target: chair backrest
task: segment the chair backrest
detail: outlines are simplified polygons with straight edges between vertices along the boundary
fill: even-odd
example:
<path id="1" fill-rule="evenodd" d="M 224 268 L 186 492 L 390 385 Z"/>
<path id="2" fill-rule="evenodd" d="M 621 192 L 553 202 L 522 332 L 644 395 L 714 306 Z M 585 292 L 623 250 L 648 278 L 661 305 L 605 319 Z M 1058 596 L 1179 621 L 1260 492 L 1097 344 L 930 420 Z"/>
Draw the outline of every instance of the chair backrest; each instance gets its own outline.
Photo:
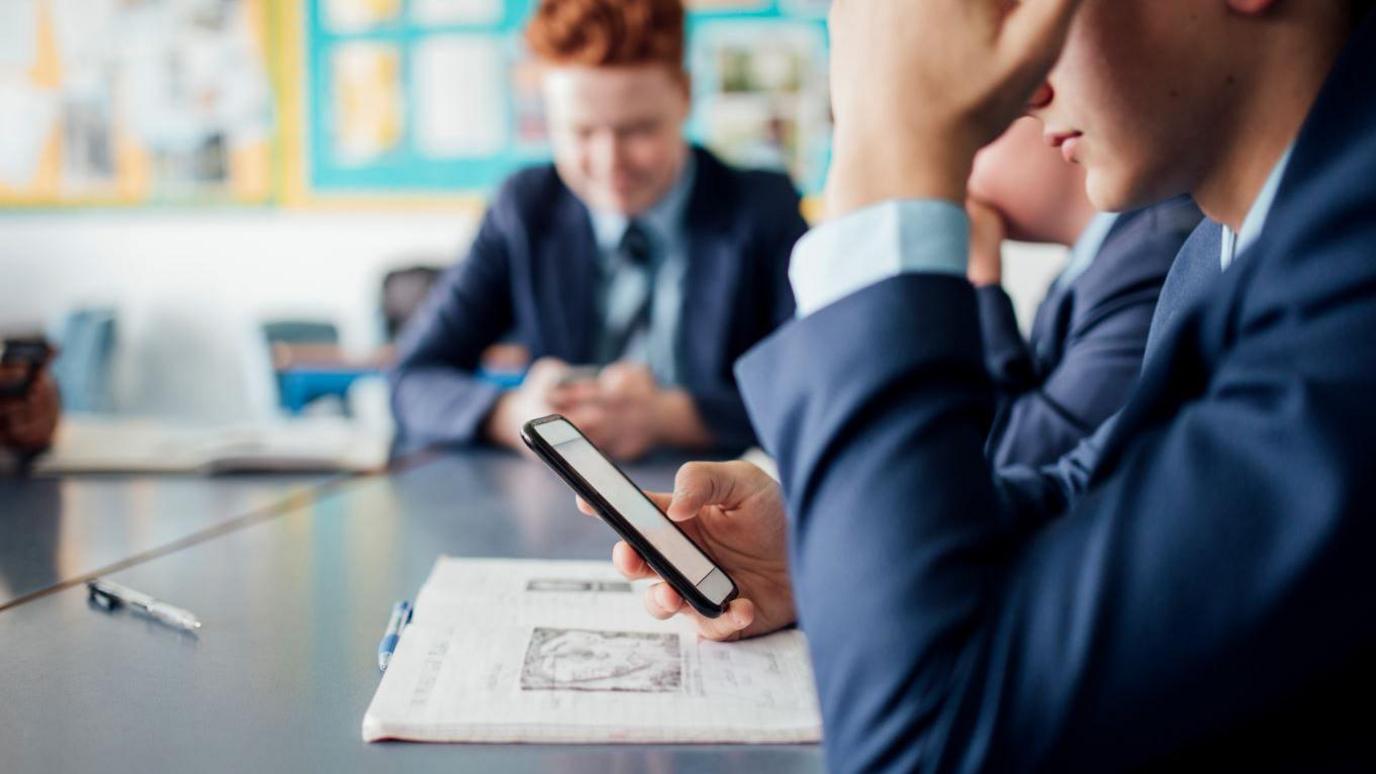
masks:
<path id="1" fill-rule="evenodd" d="M 406 324 L 421 306 L 441 273 L 440 269 L 428 266 L 413 266 L 408 268 L 390 271 L 385 275 L 382 283 L 380 304 L 387 341 L 394 341 Z"/>
<path id="2" fill-rule="evenodd" d="M 271 320 L 263 323 L 261 327 L 268 344 L 316 344 L 333 345 L 339 343 L 339 335 L 337 327 L 331 322 L 308 320 Z"/>
<path id="3" fill-rule="evenodd" d="M 60 327 L 57 342 L 60 351 L 53 364 L 53 374 L 61 391 L 64 409 L 77 412 L 107 412 L 113 409 L 111 367 L 117 332 L 116 312 L 109 308 L 89 308 L 74 310 L 66 316 Z"/>

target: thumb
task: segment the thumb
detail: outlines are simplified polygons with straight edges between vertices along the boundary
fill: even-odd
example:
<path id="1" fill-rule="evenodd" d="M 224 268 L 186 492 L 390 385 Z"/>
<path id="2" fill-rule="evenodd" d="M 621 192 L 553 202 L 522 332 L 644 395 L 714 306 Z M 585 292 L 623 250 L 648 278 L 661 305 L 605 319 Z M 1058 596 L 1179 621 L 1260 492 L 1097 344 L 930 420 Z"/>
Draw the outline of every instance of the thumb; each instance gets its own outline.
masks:
<path id="1" fill-rule="evenodd" d="M 695 517 L 702 508 L 711 505 L 732 506 L 737 493 L 737 479 L 729 473 L 730 469 L 719 463 L 690 462 L 681 467 L 676 475 L 674 493 L 667 513 L 673 521 L 684 521 Z"/>

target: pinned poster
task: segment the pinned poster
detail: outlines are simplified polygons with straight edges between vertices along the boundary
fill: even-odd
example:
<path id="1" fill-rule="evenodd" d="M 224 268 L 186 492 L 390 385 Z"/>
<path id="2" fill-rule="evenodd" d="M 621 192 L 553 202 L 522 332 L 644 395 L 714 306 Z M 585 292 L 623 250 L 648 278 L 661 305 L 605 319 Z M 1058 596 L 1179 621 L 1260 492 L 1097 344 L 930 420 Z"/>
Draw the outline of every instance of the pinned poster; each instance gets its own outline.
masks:
<path id="1" fill-rule="evenodd" d="M 0 132 L 0 188 L 25 189 L 32 185 L 38 176 L 43 149 L 56 125 L 58 110 L 56 94 L 48 90 L 37 89 L 24 82 L 0 81 L 0 116 L 25 116 L 24 120 L 12 121 L 4 132 Z"/>
<path id="2" fill-rule="evenodd" d="M 492 25 L 501 22 L 503 14 L 503 5 L 501 0 L 412 0 L 412 18 L 418 24 L 425 26 L 466 25 Z"/>
<path id="3" fill-rule="evenodd" d="M 509 134 L 508 113 L 504 92 L 506 68 L 501 40 L 492 37 L 451 35 L 431 37 L 417 47 L 414 56 L 416 135 L 418 150 L 422 155 L 435 158 L 471 157 L 494 154 L 504 149 Z"/>
<path id="4" fill-rule="evenodd" d="M 38 27 L 38 8 L 36 0 L 3 0 L 0 4 L 0 71 L 9 74 L 17 74 L 35 64 L 37 49 L 35 31 Z"/>
<path id="5" fill-rule="evenodd" d="M 809 22 L 764 22 L 752 21 L 718 21 L 701 25 L 692 39 L 691 67 L 694 75 L 696 127 L 707 144 L 731 162 L 744 166 L 771 168 L 786 171 L 806 190 L 817 190 L 824 179 L 831 133 L 826 44 L 822 29 Z"/>
<path id="6" fill-rule="evenodd" d="M 339 46 L 332 54 L 331 66 L 334 89 L 332 107 L 334 146 L 339 160 L 346 164 L 365 164 L 397 148 L 402 139 L 404 127 L 404 106 L 401 77 L 401 58 L 399 49 L 390 45 L 370 43 L 351 43 Z"/>
<path id="7" fill-rule="evenodd" d="M 325 20 L 330 30 L 339 33 L 352 33 L 368 31 L 397 21 L 400 17 L 402 6 L 402 0 L 325 0 Z"/>

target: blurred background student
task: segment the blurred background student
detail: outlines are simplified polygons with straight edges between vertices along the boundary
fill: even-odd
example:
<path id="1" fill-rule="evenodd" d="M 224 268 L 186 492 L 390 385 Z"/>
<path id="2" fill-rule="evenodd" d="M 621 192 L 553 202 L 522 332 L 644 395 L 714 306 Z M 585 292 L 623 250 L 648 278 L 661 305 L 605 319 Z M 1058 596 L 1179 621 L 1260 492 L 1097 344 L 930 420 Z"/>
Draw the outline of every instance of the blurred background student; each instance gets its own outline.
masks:
<path id="1" fill-rule="evenodd" d="M 632 459 L 660 445 L 684 448 L 744 447 L 754 439 L 732 375 L 733 360 L 794 313 L 786 266 L 793 244 L 806 228 L 791 181 L 779 173 L 736 170 L 683 139 L 690 106 L 690 82 L 684 67 L 684 11 L 678 0 L 544 0 L 526 29 L 526 42 L 540 62 L 555 163 L 512 175 L 495 197 L 466 258 L 447 272 L 399 344 L 399 363 L 390 376 L 400 449 L 486 440 L 519 448 L 519 425 L 531 418 L 557 412 L 568 416 L 611 455 Z M 507 392 L 476 375 L 481 352 L 504 337 L 526 346 L 534 361 L 520 386 Z"/>
<path id="2" fill-rule="evenodd" d="M 1004 136 L 978 154 L 970 182 L 971 251 L 967 276 L 977 289 L 987 367 L 999 392 L 997 415 L 986 448 L 993 466 L 1052 464 L 1123 406 L 1136 383 L 1157 298 L 1175 255 L 1203 216 L 1187 196 L 1121 214 L 1096 213 L 1084 190 L 1084 168 L 1066 162 L 1042 137 L 1041 123 L 1028 117 L 1014 123 Z M 1004 239 L 1070 246 L 1071 258 L 1037 310 L 1028 340 L 1020 333 L 1011 300 L 1003 290 L 1001 249 Z"/>

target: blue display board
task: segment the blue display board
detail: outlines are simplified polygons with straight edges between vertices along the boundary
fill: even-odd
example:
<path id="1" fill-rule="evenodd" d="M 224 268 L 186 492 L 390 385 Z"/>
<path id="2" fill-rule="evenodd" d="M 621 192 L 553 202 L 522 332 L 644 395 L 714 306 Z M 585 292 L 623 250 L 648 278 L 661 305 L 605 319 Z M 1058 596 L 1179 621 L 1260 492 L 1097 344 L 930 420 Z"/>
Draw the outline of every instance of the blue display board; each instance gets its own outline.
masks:
<path id="1" fill-rule="evenodd" d="M 315 194 L 434 195 L 488 193 L 516 168 L 549 159 L 536 77 L 521 43 L 521 33 L 536 0 L 306 0 L 305 35 L 309 187 Z M 817 0 L 706 0 L 690 5 L 688 66 L 694 80 L 694 109 L 688 135 L 739 165 L 786 168 L 804 191 L 819 189 L 829 153 L 830 133 L 826 76 L 825 2 Z"/>

